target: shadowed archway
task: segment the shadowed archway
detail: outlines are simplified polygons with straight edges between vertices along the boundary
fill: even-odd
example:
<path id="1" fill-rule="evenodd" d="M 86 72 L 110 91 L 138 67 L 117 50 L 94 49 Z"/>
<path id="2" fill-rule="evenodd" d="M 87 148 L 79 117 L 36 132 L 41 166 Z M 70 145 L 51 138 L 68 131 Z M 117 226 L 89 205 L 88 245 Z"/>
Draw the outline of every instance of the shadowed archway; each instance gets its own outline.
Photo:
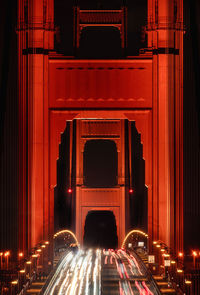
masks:
<path id="1" fill-rule="evenodd" d="M 130 160 L 131 164 L 131 168 L 130 183 L 133 188 L 133 193 L 129 195 L 130 205 L 130 229 L 140 229 L 148 233 L 148 192 L 147 188 L 145 184 L 145 161 L 143 157 L 143 146 L 141 140 L 141 135 L 137 130 L 135 122 L 131 122 L 131 135 L 130 139 L 131 147 L 131 158 Z"/>
<path id="2" fill-rule="evenodd" d="M 111 140 L 103 140 L 90 140 L 86 142 L 84 150 L 83 170 L 84 178 L 84 185 L 88 187 L 113 187 L 117 185 L 118 167 L 118 159 L 117 148 L 115 142 Z"/>
<path id="3" fill-rule="evenodd" d="M 83 242 L 84 246 L 89 247 L 111 248 L 115 248 L 119 245 L 118 244 L 117 230 L 115 217 L 112 211 L 90 211 L 87 216 L 86 218 L 84 230 L 84 235 Z"/>
<path id="4" fill-rule="evenodd" d="M 80 41 L 79 57 L 82 58 L 86 58 L 90 59 L 95 58 L 120 58 L 122 57 L 122 53 L 121 42 L 120 33 L 118 29 L 113 27 L 90 27 L 84 29 L 81 34 Z"/>

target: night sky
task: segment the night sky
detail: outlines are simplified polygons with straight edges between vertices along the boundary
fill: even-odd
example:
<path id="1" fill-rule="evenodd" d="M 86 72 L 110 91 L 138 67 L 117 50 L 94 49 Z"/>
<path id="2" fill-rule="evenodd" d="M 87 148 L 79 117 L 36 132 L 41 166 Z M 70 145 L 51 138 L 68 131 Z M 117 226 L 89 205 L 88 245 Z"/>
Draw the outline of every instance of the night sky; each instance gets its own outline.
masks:
<path id="1" fill-rule="evenodd" d="M 18 196 L 17 192 L 18 172 L 18 117 L 17 68 L 17 37 L 15 29 L 16 25 L 17 1 L 1 1 L 0 8 L 0 96 L 0 169 L 0 249 L 15 249 L 17 246 L 17 225 L 18 215 L 17 200 Z M 200 223 L 200 139 L 200 68 L 200 4 L 198 0 L 194 1 L 184 0 L 186 32 L 184 36 L 184 222 L 185 248 L 200 246 L 200 237 L 199 233 Z M 55 25 L 57 26 L 56 45 L 57 50 L 67 55 L 73 55 L 73 35 L 72 26 L 73 22 L 72 7 L 77 2 L 68 0 L 56 0 L 55 9 Z M 140 47 L 146 47 L 142 32 L 142 28 L 146 23 L 146 1 L 142 0 L 130 0 L 125 2 L 128 7 L 128 44 L 127 55 L 137 55 Z M 79 5 L 83 8 L 118 8 L 122 3 L 119 1 L 111 1 L 105 0 L 99 1 L 80 1 Z"/>

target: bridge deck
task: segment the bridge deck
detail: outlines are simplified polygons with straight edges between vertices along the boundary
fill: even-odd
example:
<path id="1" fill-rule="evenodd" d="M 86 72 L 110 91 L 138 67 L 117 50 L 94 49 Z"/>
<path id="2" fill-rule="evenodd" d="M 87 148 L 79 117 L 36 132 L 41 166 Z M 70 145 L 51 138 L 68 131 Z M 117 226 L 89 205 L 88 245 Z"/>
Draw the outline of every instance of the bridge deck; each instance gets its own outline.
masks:
<path id="1" fill-rule="evenodd" d="M 47 295 L 55 295 L 57 294 L 62 295 L 66 294 L 75 295 L 81 294 L 108 295 L 116 294 L 125 295 L 136 295 L 141 294 L 146 295 L 161 294 L 155 283 L 154 279 L 149 274 L 143 263 L 141 261 L 134 253 L 128 254 L 122 250 L 99 250 L 101 249 L 93 250 L 91 249 L 87 250 L 81 249 L 74 252 L 72 251 L 67 253 L 58 264 L 54 272 L 42 290 L 42 294 Z"/>

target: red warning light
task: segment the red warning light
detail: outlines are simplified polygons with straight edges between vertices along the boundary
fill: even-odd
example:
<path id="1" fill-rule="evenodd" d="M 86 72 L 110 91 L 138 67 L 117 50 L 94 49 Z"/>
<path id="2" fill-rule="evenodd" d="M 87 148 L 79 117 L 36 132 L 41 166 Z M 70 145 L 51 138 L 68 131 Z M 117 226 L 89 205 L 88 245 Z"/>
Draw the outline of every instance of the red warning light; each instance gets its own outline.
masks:
<path id="1" fill-rule="evenodd" d="M 134 190 L 133 189 L 129 189 L 129 194 L 133 194 Z"/>
<path id="2" fill-rule="evenodd" d="M 70 187 L 67 192 L 71 194 L 72 193 L 72 189 Z"/>

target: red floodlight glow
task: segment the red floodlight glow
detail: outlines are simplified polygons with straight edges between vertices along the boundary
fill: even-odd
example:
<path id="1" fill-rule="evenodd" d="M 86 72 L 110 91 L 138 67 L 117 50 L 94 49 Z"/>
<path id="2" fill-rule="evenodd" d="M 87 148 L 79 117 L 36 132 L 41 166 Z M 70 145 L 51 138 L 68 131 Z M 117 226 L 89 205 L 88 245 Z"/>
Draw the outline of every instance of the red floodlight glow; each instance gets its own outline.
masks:
<path id="1" fill-rule="evenodd" d="M 67 192 L 71 194 L 72 193 L 72 189 L 70 187 Z"/>
<path id="2" fill-rule="evenodd" d="M 133 189 L 129 189 L 129 194 L 133 194 L 134 190 Z"/>

